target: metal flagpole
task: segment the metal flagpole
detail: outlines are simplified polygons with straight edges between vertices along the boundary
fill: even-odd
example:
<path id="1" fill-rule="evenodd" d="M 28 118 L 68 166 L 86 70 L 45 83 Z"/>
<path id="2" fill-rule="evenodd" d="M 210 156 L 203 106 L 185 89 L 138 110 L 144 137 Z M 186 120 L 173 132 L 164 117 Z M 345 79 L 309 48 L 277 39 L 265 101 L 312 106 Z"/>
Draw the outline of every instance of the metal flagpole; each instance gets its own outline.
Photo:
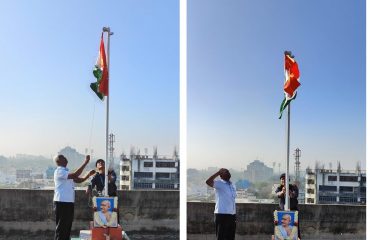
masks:
<path id="1" fill-rule="evenodd" d="M 285 183 L 285 190 L 286 188 L 285 197 L 285 201 L 284 210 L 286 211 L 290 210 L 290 205 L 289 186 L 289 161 L 290 143 L 290 104 L 288 105 L 287 120 L 287 160 L 286 164 Z"/>
<path id="2" fill-rule="evenodd" d="M 108 165 L 109 167 L 108 158 L 108 149 L 109 121 L 109 97 L 110 93 L 109 89 L 110 81 L 110 71 L 109 73 L 110 65 L 110 36 L 113 35 L 113 32 L 111 32 L 109 27 L 103 27 L 103 32 L 107 32 L 108 33 L 107 50 L 107 58 L 108 78 L 108 94 L 106 97 L 106 151 L 105 178 L 104 195 L 107 196 L 108 196 Z"/>

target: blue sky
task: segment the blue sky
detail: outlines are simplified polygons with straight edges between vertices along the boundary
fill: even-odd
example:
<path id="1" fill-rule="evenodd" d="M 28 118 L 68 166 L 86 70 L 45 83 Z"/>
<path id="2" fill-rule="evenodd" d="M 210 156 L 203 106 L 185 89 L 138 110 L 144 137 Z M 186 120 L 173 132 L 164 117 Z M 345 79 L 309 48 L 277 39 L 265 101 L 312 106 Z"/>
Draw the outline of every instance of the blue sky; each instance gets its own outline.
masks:
<path id="1" fill-rule="evenodd" d="M 324 0 L 300 1 L 235 0 L 231 1 L 215 0 L 188 0 L 188 166 L 197 168 L 216 167 L 226 167 L 244 170 L 249 163 L 258 158 L 271 166 L 273 162 L 281 163 L 282 171 L 286 160 L 286 115 L 282 120 L 278 119 L 279 108 L 283 97 L 284 74 L 283 69 L 283 54 L 285 50 L 291 50 L 295 56 L 300 68 L 302 85 L 298 90 L 297 99 L 292 103 L 291 118 L 291 160 L 294 149 L 298 147 L 302 152 L 301 162 L 302 169 L 308 166 L 314 167 L 316 161 L 335 168 L 339 160 L 344 169 L 354 169 L 357 161 L 365 168 L 365 23 L 365 0 L 350 2 L 345 0 L 331 1 Z M 290 169 L 294 169 L 292 163 Z"/>
<path id="2" fill-rule="evenodd" d="M 120 1 L 104 5 L 97 1 L 68 1 L 59 2 L 37 1 L 7 1 L 2 3 L 2 12 L 0 19 L 2 55 L 0 62 L 2 67 L 1 94 L 3 99 L 0 103 L 1 121 L 0 155 L 11 156 L 22 153 L 50 156 L 56 154 L 62 147 L 69 145 L 84 153 L 86 148 L 93 148 L 96 157 L 105 157 L 105 104 L 100 101 L 89 88 L 90 83 L 94 81 L 92 70 L 98 53 L 100 37 L 103 26 L 109 26 L 114 33 L 111 38 L 110 129 L 116 136 L 116 155 L 129 151 L 130 146 L 140 147 L 143 154 L 146 147 L 151 155 L 153 145 L 158 146 L 158 154 L 172 155 L 173 148 L 179 144 L 179 1 L 168 0 Z"/>

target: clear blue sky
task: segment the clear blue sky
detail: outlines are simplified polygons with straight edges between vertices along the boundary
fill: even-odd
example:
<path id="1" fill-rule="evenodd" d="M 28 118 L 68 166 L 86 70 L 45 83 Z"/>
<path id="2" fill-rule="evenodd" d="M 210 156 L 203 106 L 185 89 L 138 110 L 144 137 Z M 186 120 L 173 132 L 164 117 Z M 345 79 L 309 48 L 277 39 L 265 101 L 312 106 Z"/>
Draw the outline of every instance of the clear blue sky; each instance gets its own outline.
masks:
<path id="1" fill-rule="evenodd" d="M 281 121 L 278 117 L 280 104 L 283 98 L 283 85 L 284 81 L 283 62 L 283 50 L 291 50 L 296 57 L 301 73 L 301 86 L 298 90 L 297 99 L 292 103 L 291 118 L 291 149 L 300 148 L 302 152 L 302 169 L 308 166 L 314 167 L 316 161 L 335 168 L 339 160 L 344 169 L 354 169 L 357 161 L 365 168 L 365 34 L 365 1 L 327 0 L 296 1 L 238 0 L 229 1 L 217 0 L 188 0 L 188 167 L 203 168 L 212 166 L 245 169 L 247 164 L 257 158 L 272 166 L 272 162 L 281 163 L 285 168 L 286 154 L 286 114 Z"/>
<path id="2" fill-rule="evenodd" d="M 70 0 L 57 2 L 25 1 L 4 1 L 1 6 L 0 28 L 2 32 L 0 40 L 1 52 L 0 64 L 2 68 L 1 75 L 1 94 L 0 155 L 10 156 L 21 153 L 51 156 L 68 144 L 83 153 L 89 146 L 93 148 L 96 156 L 105 157 L 105 103 L 101 102 L 89 88 L 90 83 L 94 81 L 92 71 L 98 52 L 102 26 L 109 26 L 114 33 L 111 39 L 110 129 L 116 136 L 116 155 L 129 151 L 130 146 L 140 147 L 143 154 L 146 147 L 151 155 L 153 146 L 157 145 L 159 154 L 172 155 L 173 149 L 179 143 L 179 3 L 173 0 L 117 1 L 107 4 L 97 1 L 74 1 Z"/>

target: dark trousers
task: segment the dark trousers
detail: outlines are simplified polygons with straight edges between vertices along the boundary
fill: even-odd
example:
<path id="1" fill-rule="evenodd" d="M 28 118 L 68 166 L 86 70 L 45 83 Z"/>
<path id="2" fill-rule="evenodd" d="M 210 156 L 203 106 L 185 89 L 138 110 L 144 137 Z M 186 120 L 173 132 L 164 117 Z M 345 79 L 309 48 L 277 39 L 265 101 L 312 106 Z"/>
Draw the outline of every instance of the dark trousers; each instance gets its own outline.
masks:
<path id="1" fill-rule="evenodd" d="M 217 240 L 233 240 L 235 239 L 236 221 L 236 215 L 228 214 L 215 214 L 216 237 Z"/>
<path id="2" fill-rule="evenodd" d="M 56 223 L 56 227 L 54 240 L 70 240 L 70 236 L 71 230 L 74 214 L 74 203 L 64 202 L 54 202 L 55 217 Z"/>

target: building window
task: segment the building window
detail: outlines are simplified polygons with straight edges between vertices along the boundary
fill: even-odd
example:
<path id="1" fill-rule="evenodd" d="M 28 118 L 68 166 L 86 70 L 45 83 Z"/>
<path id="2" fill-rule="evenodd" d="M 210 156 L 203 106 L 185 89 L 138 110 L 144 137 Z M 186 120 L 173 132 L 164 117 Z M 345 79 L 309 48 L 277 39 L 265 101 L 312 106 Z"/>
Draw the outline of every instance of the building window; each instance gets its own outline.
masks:
<path id="1" fill-rule="evenodd" d="M 354 203 L 356 202 L 357 204 L 357 197 L 347 196 L 341 196 L 340 198 L 339 196 L 339 201 L 343 203 Z"/>
<path id="2" fill-rule="evenodd" d="M 319 191 L 323 191 L 336 192 L 337 190 L 337 186 L 320 185 L 319 185 Z"/>
<path id="3" fill-rule="evenodd" d="M 122 171 L 129 171 L 129 166 L 122 166 Z"/>
<path id="4" fill-rule="evenodd" d="M 156 186 L 157 189 L 174 189 L 174 184 L 157 183 Z"/>
<path id="5" fill-rule="evenodd" d="M 129 176 L 122 176 L 122 180 L 125 181 L 129 181 Z"/>
<path id="6" fill-rule="evenodd" d="M 121 186 L 122 190 L 129 190 L 129 186 L 123 185 Z"/>
<path id="7" fill-rule="evenodd" d="M 328 181 L 337 181 L 337 176 L 328 176 Z"/>
<path id="8" fill-rule="evenodd" d="M 358 177 L 356 176 L 340 176 L 340 181 L 343 182 L 356 182 L 358 181 Z"/>
<path id="9" fill-rule="evenodd" d="M 137 189 L 152 189 L 152 183 L 134 183 L 134 188 Z"/>
<path id="10" fill-rule="evenodd" d="M 179 179 L 179 174 L 177 173 L 171 173 L 170 175 L 170 179 Z"/>
<path id="11" fill-rule="evenodd" d="M 366 177 L 362 176 L 361 179 L 362 182 L 366 182 Z"/>
<path id="12" fill-rule="evenodd" d="M 307 198 L 307 203 L 314 203 L 314 199 L 312 198 Z"/>
<path id="13" fill-rule="evenodd" d="M 159 179 L 157 178 L 161 178 L 164 179 L 162 178 L 169 179 L 170 177 L 170 173 L 156 173 L 156 178 Z"/>
<path id="14" fill-rule="evenodd" d="M 353 191 L 353 187 L 340 186 L 339 190 L 342 194 L 342 192 L 352 193 Z"/>
<path id="15" fill-rule="evenodd" d="M 174 168 L 175 166 L 175 162 L 156 162 L 156 167 L 159 168 Z"/>
<path id="16" fill-rule="evenodd" d="M 307 184 L 315 184 L 314 180 L 312 179 L 308 179 L 307 182 Z"/>
<path id="17" fill-rule="evenodd" d="M 336 202 L 336 196 L 319 196 L 319 201 L 322 202 Z"/>
<path id="18" fill-rule="evenodd" d="M 153 178 L 153 173 L 151 172 L 134 172 L 134 178 Z"/>
<path id="19" fill-rule="evenodd" d="M 310 194 L 314 194 L 314 189 L 307 189 L 307 193 Z"/>
<path id="20" fill-rule="evenodd" d="M 153 167 L 153 162 L 144 162 L 144 167 Z"/>

